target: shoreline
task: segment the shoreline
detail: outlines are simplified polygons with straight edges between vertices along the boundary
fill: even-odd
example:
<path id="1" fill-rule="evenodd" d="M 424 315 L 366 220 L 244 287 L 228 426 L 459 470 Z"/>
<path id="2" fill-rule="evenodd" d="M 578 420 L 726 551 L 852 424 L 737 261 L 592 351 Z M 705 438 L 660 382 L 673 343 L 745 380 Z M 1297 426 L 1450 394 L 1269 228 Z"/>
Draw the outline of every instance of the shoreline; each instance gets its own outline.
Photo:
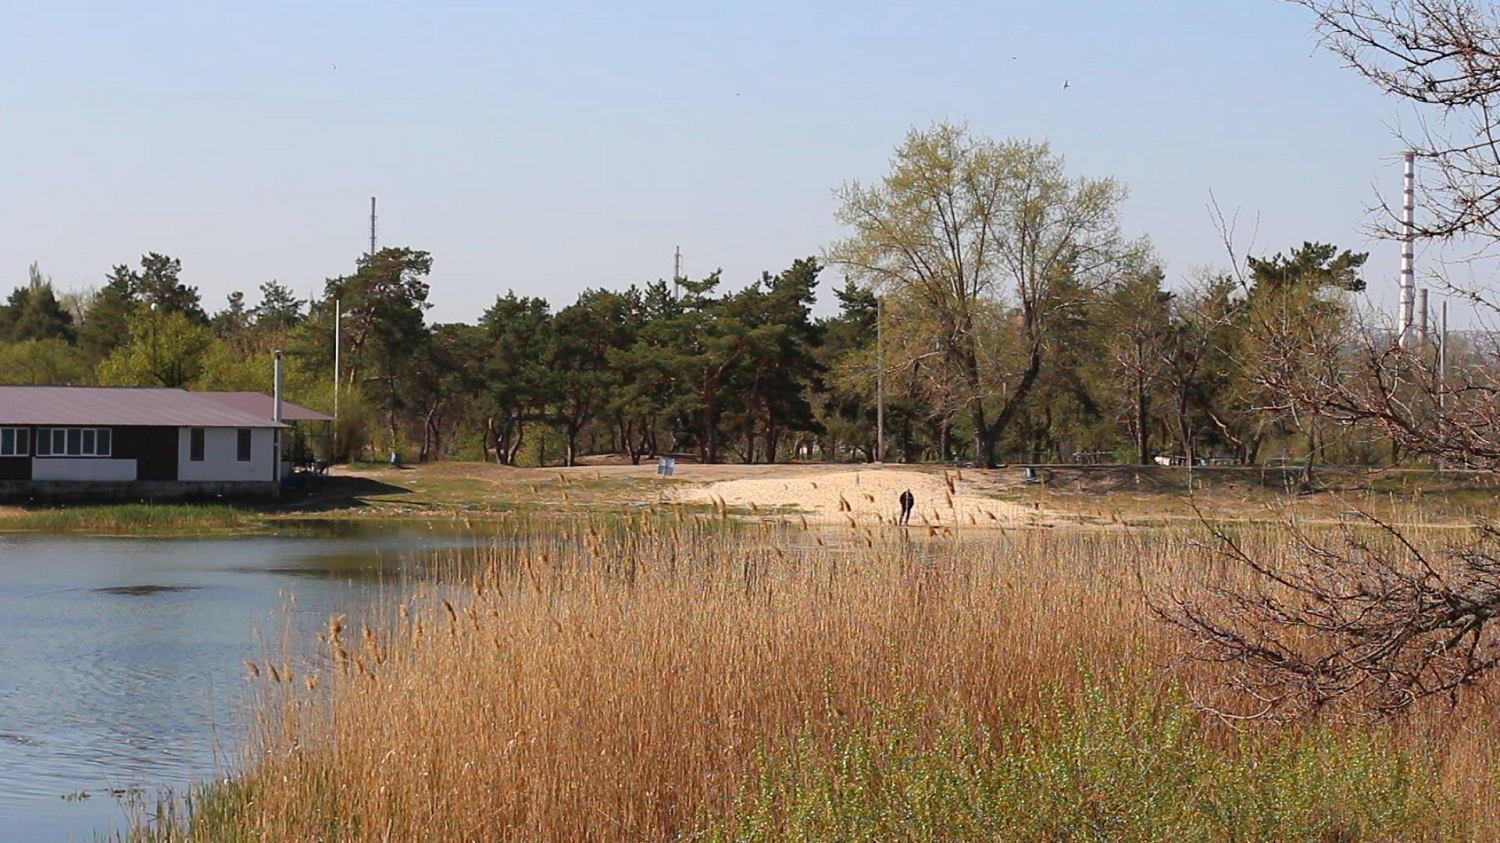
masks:
<path id="1" fill-rule="evenodd" d="M 796 522 L 827 527 L 877 528 L 896 523 L 899 492 L 910 489 L 918 501 L 909 527 L 927 531 L 974 531 L 1058 527 L 1078 528 L 1159 527 L 1200 521 L 1274 521 L 1295 507 L 1301 517 L 1332 522 L 1360 511 L 1409 522 L 1415 512 L 1423 524 L 1460 526 L 1494 513 L 1494 478 L 1445 476 L 1417 469 L 1372 472 L 1331 468 L 1320 470 L 1321 487 L 1308 494 L 1287 487 L 1282 469 L 1250 467 L 1194 469 L 1191 491 L 1185 468 L 1118 466 L 1051 466 L 1034 469 L 1031 480 L 1021 466 L 987 470 L 936 465 L 807 463 L 743 465 L 680 464 L 675 477 L 657 477 L 654 465 L 587 465 L 571 468 L 513 468 L 486 463 L 444 462 L 397 468 L 378 465 L 339 469 L 277 500 L 153 502 L 0 506 L 0 535 L 36 533 L 173 536 L 269 535 L 305 529 L 312 524 L 362 524 L 411 521 L 448 522 L 469 527 L 521 518 L 567 518 L 581 514 L 626 515 L 654 512 Z"/>

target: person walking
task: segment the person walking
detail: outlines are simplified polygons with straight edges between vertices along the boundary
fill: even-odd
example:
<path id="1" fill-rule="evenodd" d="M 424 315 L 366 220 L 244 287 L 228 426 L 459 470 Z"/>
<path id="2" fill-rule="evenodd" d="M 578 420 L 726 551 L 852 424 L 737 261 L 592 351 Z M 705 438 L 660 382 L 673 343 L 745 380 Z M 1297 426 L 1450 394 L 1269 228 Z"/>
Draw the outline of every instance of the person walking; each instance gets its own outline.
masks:
<path id="1" fill-rule="evenodd" d="M 905 525 L 909 524 L 910 515 L 914 507 L 914 497 L 911 491 L 907 489 L 900 494 L 899 499 L 901 510 L 899 521 L 900 525 Z"/>

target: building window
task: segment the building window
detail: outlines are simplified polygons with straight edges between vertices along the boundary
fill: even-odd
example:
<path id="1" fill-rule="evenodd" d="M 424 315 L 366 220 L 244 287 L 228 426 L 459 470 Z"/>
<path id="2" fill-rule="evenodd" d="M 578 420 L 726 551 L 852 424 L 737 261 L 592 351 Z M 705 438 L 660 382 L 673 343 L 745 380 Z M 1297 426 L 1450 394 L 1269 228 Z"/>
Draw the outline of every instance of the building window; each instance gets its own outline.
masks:
<path id="1" fill-rule="evenodd" d="M 247 462 L 251 460 L 252 448 L 252 431 L 249 429 L 238 429 L 237 458 L 239 462 Z"/>
<path id="2" fill-rule="evenodd" d="M 35 446 L 35 452 L 37 457 L 107 457 L 111 455 L 112 436 L 110 428 L 38 428 Z M 22 435 L 26 431 L 20 430 L 17 435 Z"/>
<path id="3" fill-rule="evenodd" d="M 205 460 L 205 430 L 202 428 L 192 428 L 190 431 L 190 453 L 189 457 L 190 461 L 201 462 Z"/>
<path id="4" fill-rule="evenodd" d="M 0 457 L 25 456 L 29 455 L 29 428 L 0 428 Z"/>

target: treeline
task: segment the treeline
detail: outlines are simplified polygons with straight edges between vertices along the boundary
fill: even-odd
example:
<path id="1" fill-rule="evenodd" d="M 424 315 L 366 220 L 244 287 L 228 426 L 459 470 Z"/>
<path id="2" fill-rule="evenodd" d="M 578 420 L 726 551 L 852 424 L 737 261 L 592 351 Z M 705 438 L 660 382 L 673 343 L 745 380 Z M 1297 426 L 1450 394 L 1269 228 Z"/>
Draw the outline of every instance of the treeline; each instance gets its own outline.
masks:
<path id="1" fill-rule="evenodd" d="M 939 349 L 924 347 L 922 302 L 898 292 L 882 298 L 848 280 L 834 292 L 840 310 L 825 319 L 811 315 L 823 265 L 806 257 L 739 290 L 724 290 L 720 275 L 584 293 L 560 310 L 541 298 L 505 294 L 471 323 L 427 324 L 429 254 L 391 247 L 359 260 L 355 273 L 327 281 L 322 297 L 309 303 L 274 281 L 263 284 L 253 307 L 237 292 L 212 316 L 181 277 L 181 262 L 154 253 L 112 271 L 98 293 L 60 297 L 36 268 L 0 309 L 0 377 L 5 383 L 138 385 L 270 391 L 273 349 L 284 349 L 290 399 L 333 412 L 334 302 L 341 308 L 340 455 L 397 449 L 421 458 L 487 458 L 507 464 L 571 464 L 585 454 L 615 453 L 636 461 L 655 454 L 689 452 L 709 461 L 768 462 L 794 458 L 875 460 L 878 392 L 883 392 L 886 460 L 977 460 L 969 404 L 944 398 L 955 386 L 943 377 Z M 1372 462 L 1390 457 L 1378 438 L 1304 427 L 1259 388 L 1267 367 L 1288 359 L 1286 342 L 1350 331 L 1344 293 L 1360 286 L 1353 273 L 1365 257 L 1322 244 L 1306 244 L 1288 254 L 1249 262 L 1248 283 L 1224 275 L 1180 293 L 1165 290 L 1162 270 L 1150 263 L 1074 296 L 1048 326 L 1035 376 L 997 439 L 997 452 L 1006 460 L 1147 462 L 1159 454 L 1255 462 L 1268 454 L 1320 448 L 1328 460 Z M 1029 359 L 1016 312 L 1000 310 L 989 327 L 998 335 L 985 365 L 998 368 Z"/>
<path id="2" fill-rule="evenodd" d="M 1124 191 L 1111 180 L 1074 179 L 1044 144 L 973 138 L 963 126 L 942 125 L 909 134 L 882 183 L 844 186 L 840 218 L 853 233 L 820 258 L 804 258 L 735 290 L 718 275 L 586 291 L 566 307 L 507 292 L 470 323 L 428 323 L 430 254 L 392 247 L 360 258 L 351 274 L 327 280 L 320 297 L 302 301 L 275 280 L 262 285 L 253 307 L 239 291 L 210 315 L 176 259 L 153 253 L 110 271 L 98 291 L 60 296 L 37 266 L 0 309 L 0 379 L 7 383 L 136 385 L 271 391 L 272 351 L 284 350 L 288 398 L 339 416 L 338 434 L 313 446 L 334 459 L 399 451 L 419 459 L 482 458 L 509 464 L 573 464 L 583 455 L 691 453 L 706 461 L 769 462 L 789 459 L 998 462 L 1203 460 L 1254 463 L 1279 457 L 1379 464 L 1400 456 L 1370 425 L 1327 424 L 1293 410 L 1284 394 L 1289 372 L 1313 373 L 1363 341 L 1350 304 L 1366 256 L 1313 242 L 1171 291 L 1148 243 L 1120 238 L 1114 215 Z M 815 319 L 812 310 L 826 262 L 843 270 L 836 314 Z M 884 454 L 878 452 L 877 417 L 883 417 Z M 340 340 L 338 388 L 334 380 L 336 332 Z"/>

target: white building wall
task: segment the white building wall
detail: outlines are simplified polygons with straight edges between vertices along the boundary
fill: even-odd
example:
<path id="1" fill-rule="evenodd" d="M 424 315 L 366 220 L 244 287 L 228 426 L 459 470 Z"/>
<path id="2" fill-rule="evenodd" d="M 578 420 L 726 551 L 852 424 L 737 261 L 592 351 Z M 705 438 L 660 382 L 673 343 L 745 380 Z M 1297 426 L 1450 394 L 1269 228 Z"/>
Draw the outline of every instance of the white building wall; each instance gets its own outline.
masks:
<path id="1" fill-rule="evenodd" d="M 192 482 L 234 482 L 273 481 L 274 464 L 273 445 L 275 429 L 269 428 L 251 428 L 251 459 L 247 462 L 238 461 L 238 428 L 204 428 L 204 459 L 200 462 L 191 461 L 191 428 L 179 428 L 178 480 Z"/>
<path id="2" fill-rule="evenodd" d="M 100 481 L 111 482 L 137 480 L 137 461 L 132 459 L 88 458 L 63 458 L 45 457 L 32 459 L 32 479 L 38 481 L 72 481 L 79 482 Z"/>

